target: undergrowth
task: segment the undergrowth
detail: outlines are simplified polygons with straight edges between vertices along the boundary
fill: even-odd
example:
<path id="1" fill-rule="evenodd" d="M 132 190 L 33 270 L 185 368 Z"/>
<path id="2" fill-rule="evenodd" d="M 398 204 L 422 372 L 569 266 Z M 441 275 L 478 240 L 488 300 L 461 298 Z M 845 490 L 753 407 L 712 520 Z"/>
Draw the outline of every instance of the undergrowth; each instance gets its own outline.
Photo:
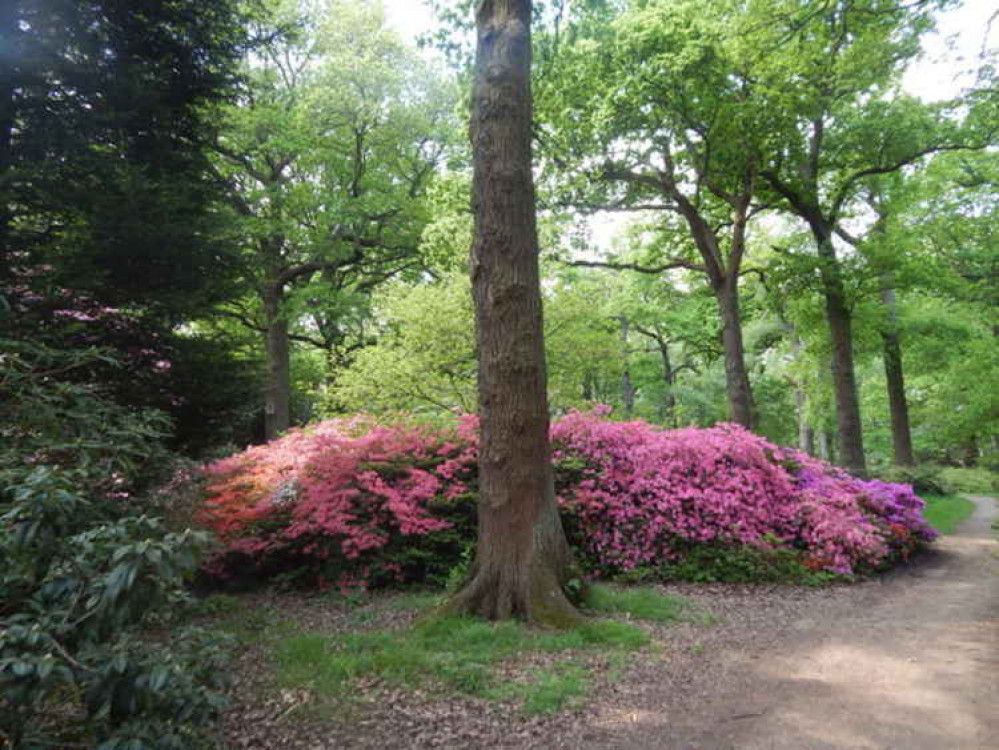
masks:
<path id="1" fill-rule="evenodd" d="M 611 676 L 625 664 L 630 654 L 650 647 L 652 640 L 647 630 L 629 621 L 593 617 L 571 630 L 539 630 L 515 621 L 492 623 L 468 618 L 436 616 L 434 607 L 442 600 L 436 593 L 403 594 L 376 605 L 384 611 L 411 610 L 420 617 L 406 628 L 357 630 L 341 633 L 305 631 L 284 627 L 279 637 L 272 637 L 276 684 L 285 689 L 308 689 L 319 707 L 341 704 L 355 695 L 361 678 L 373 678 L 380 684 L 424 689 L 439 694 L 457 694 L 510 702 L 527 714 L 551 714 L 583 700 L 593 686 L 592 667 L 596 662 Z M 622 615 L 628 619 L 667 623 L 682 618 L 689 608 L 680 598 L 661 596 L 650 589 L 613 589 L 596 585 L 586 605 L 591 613 Z M 360 624 L 355 611 L 348 622 Z"/>

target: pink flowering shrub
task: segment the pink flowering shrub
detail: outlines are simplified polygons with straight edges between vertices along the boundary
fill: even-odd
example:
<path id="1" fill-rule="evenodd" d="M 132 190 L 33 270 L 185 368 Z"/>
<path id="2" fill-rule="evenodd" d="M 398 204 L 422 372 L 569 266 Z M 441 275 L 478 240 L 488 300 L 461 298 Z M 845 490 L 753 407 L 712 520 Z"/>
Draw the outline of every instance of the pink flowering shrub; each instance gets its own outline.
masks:
<path id="1" fill-rule="evenodd" d="M 642 422 L 614 423 L 578 413 L 570 415 L 553 427 L 556 464 L 572 463 L 580 468 L 560 489 L 560 501 L 576 541 L 605 571 L 626 570 L 677 559 L 699 543 L 768 547 L 778 544 L 801 550 L 808 567 L 845 575 L 872 570 L 896 555 L 906 557 L 920 541 L 931 541 L 936 535 L 922 517 L 923 503 L 908 486 L 858 480 L 841 470 L 798 451 L 778 447 L 739 426 L 725 423 L 708 429 L 657 430 Z"/>
<path id="2" fill-rule="evenodd" d="M 465 418 L 454 430 L 442 431 L 411 425 L 383 426 L 366 417 L 326 421 L 307 429 L 293 430 L 278 440 L 206 466 L 208 496 L 199 517 L 224 543 L 223 551 L 208 562 L 207 572 L 222 578 L 245 574 L 262 575 L 293 571 L 306 574 L 322 587 L 331 582 L 345 588 L 444 577 L 475 533 L 474 472 L 475 460 L 474 423 Z"/>
<path id="3" fill-rule="evenodd" d="M 936 535 L 922 517 L 923 504 L 907 485 L 863 481 L 801 452 L 779 447 L 735 425 L 724 424 L 708 429 L 660 430 L 644 422 L 612 423 L 596 413 L 572 413 L 552 427 L 559 504 L 569 534 L 586 569 L 606 574 L 680 563 L 704 548 L 792 552 L 805 568 L 843 575 L 868 572 L 906 556 Z M 207 566 L 214 575 L 229 576 L 245 571 L 264 575 L 293 570 L 307 573 L 321 585 L 360 586 L 443 577 L 475 537 L 476 423 L 468 416 L 450 431 L 403 424 L 383 425 L 362 417 L 325 422 L 207 466 L 208 496 L 200 517 L 223 542 L 223 549 Z"/>

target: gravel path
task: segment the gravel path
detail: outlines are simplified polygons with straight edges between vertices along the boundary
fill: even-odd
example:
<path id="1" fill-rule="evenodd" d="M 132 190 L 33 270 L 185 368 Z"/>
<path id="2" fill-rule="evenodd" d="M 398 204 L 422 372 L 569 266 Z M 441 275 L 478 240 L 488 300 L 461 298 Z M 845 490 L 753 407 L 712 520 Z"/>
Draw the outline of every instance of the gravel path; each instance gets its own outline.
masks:
<path id="1" fill-rule="evenodd" d="M 999 552 L 990 524 L 997 515 L 996 500 L 977 499 L 977 511 L 954 536 L 945 537 L 917 561 L 884 578 L 855 585 L 814 589 L 786 586 L 678 585 L 663 587 L 665 592 L 687 597 L 702 615 L 682 624 L 652 628 L 661 650 L 641 657 L 614 682 L 598 679 L 593 698 L 582 709 L 544 718 L 525 718 L 507 706 L 460 698 L 449 699 L 384 689 L 353 716 L 321 724 L 286 714 L 298 699 L 283 693 L 234 707 L 226 719 L 226 748 L 445 748 L 622 750 L 999 750 Z M 259 676 L 259 664 L 246 675 Z"/>

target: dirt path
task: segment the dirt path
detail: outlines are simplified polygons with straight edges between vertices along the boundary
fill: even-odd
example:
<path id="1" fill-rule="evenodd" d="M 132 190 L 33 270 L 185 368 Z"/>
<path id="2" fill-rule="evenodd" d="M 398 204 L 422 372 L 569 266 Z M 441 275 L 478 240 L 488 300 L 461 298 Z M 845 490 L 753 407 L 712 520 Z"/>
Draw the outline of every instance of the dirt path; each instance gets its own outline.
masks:
<path id="1" fill-rule="evenodd" d="M 932 554 L 888 579 L 843 590 L 831 596 L 806 595 L 789 605 L 776 599 L 772 604 L 786 608 L 766 616 L 753 626 L 737 629 L 732 640 L 682 647 L 676 658 L 676 673 L 659 675 L 661 687 L 639 669 L 617 699 L 599 703 L 572 735 L 558 740 L 559 747 L 693 750 L 999 750 L 999 548 L 989 524 L 997 517 L 996 500 L 977 499 L 977 510 L 955 535 L 941 539 Z M 711 649 L 699 666 L 690 657 L 698 646 Z M 735 606 L 736 619 L 754 611 Z"/>

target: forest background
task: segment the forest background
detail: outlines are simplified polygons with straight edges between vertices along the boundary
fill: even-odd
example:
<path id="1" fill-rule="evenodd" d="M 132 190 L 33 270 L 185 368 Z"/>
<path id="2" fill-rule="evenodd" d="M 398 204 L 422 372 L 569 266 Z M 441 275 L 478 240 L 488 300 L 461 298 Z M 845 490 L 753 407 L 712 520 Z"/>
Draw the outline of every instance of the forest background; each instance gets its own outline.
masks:
<path id="1" fill-rule="evenodd" d="M 470 2 L 437 3 L 435 24 L 362 0 L 234 2 L 15 0 L 0 7 L 0 419 L 2 660 L 6 700 L 26 707 L 3 730 L 17 737 L 64 684 L 83 685 L 91 731 L 109 737 L 162 736 L 181 705 L 193 719 L 214 716 L 213 665 L 198 634 L 177 631 L 175 648 L 162 652 L 134 634 L 178 601 L 207 535 L 170 526 L 176 500 L 153 491 L 178 472 L 327 417 L 364 413 L 444 424 L 475 405 L 476 363 L 468 263 L 472 224 L 467 116 Z M 925 489 L 982 490 L 999 464 L 999 300 L 996 18 L 980 3 L 868 0 L 622 2 L 536 3 L 534 130 L 550 405 L 555 416 L 606 405 L 613 420 L 643 419 L 668 428 L 737 422 L 776 443 L 798 447 L 861 474 L 903 479 Z M 975 13 L 944 82 L 926 91 L 922 47 L 949 13 Z M 423 52 L 397 28 L 422 29 Z"/>

